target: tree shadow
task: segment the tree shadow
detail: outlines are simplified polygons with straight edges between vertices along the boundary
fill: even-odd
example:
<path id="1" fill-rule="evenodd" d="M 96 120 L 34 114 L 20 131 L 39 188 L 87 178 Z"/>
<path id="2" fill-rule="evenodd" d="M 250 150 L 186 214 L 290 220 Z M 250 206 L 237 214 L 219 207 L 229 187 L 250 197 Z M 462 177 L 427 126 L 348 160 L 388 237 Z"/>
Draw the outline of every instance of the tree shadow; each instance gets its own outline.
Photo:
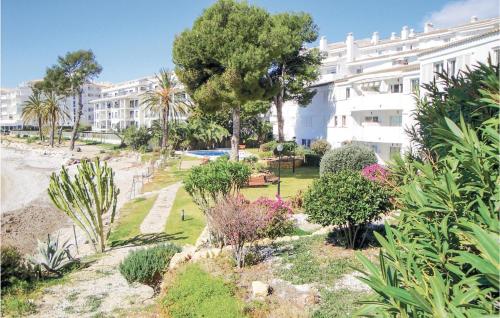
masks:
<path id="1" fill-rule="evenodd" d="M 170 241 L 174 241 L 188 238 L 180 235 L 184 232 L 178 232 L 171 234 L 163 233 L 141 234 L 127 239 L 121 240 L 116 240 L 111 242 L 110 245 L 111 248 L 146 245 L 165 242 Z"/>
<path id="2" fill-rule="evenodd" d="M 356 240 L 356 250 L 361 250 L 369 248 L 377 247 L 381 247 L 374 234 L 375 232 L 385 237 L 386 233 L 385 229 L 384 224 L 371 223 L 359 234 Z M 326 239 L 326 242 L 334 246 L 346 246 L 346 242 L 342 232 L 340 229 L 335 229 L 329 233 Z"/>

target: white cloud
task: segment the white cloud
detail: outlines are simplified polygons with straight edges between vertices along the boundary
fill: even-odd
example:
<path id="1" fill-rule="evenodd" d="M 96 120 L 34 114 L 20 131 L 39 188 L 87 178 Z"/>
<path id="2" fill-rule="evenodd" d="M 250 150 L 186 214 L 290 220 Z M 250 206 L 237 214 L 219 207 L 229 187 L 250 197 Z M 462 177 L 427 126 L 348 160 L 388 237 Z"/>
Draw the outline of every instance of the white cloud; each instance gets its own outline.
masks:
<path id="1" fill-rule="evenodd" d="M 492 17 L 499 16 L 500 5 L 498 0 L 461 0 L 457 1 L 451 1 L 444 5 L 440 10 L 429 13 L 425 18 L 422 24 L 429 21 L 433 23 L 435 27 L 447 27 L 454 26 L 466 23 L 470 21 L 471 16 L 476 16 L 480 19 L 490 18 Z"/>

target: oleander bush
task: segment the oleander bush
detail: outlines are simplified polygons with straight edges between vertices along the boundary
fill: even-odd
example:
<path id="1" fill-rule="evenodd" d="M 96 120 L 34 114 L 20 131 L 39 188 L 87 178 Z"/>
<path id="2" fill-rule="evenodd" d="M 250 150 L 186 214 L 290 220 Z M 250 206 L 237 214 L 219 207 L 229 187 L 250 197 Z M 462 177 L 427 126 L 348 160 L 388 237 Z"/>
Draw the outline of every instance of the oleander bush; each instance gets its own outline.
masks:
<path id="1" fill-rule="evenodd" d="M 252 203 L 265 208 L 265 221 L 266 225 L 260 232 L 261 237 L 275 238 L 287 235 L 291 235 L 294 231 L 295 227 L 295 223 L 291 217 L 293 213 L 292 209 L 289 203 L 284 201 L 277 195 L 276 199 L 272 199 L 261 197 Z"/>
<path id="2" fill-rule="evenodd" d="M 148 248 L 135 250 L 130 252 L 124 260 L 120 263 L 119 267 L 120 273 L 124 276 L 128 283 L 137 282 L 151 286 L 157 292 L 159 288 L 163 273 L 168 266 L 172 257 L 181 250 L 178 246 L 171 244 L 163 244 Z"/>
<path id="3" fill-rule="evenodd" d="M 349 170 L 360 171 L 365 167 L 372 164 L 377 163 L 377 159 L 373 150 L 365 146 L 354 144 L 350 144 L 328 151 L 322 158 L 320 164 L 320 176 L 329 173 L 336 173 L 345 170 Z"/>
<path id="4" fill-rule="evenodd" d="M 206 214 L 210 213 L 210 209 L 219 201 L 227 196 L 231 196 L 237 194 L 242 186 L 247 183 L 251 173 L 250 167 L 244 163 L 231 161 L 226 158 L 220 158 L 205 164 L 192 168 L 184 180 L 184 186 L 186 190 L 203 212 Z"/>
<path id="5" fill-rule="evenodd" d="M 305 211 L 311 220 L 325 226 L 334 225 L 338 227 L 338 231 L 341 242 L 346 248 L 355 248 L 363 246 L 366 236 L 367 225 L 371 222 L 379 219 L 382 213 L 386 212 L 391 208 L 389 191 L 384 187 L 363 177 L 359 171 L 344 170 L 334 174 L 326 174 L 315 180 L 313 184 L 304 194 L 303 205 Z"/>
<path id="6" fill-rule="evenodd" d="M 313 152 L 321 157 L 328 151 L 331 150 L 331 146 L 329 142 L 327 140 L 321 139 L 319 139 L 312 142 L 311 147 L 310 147 Z"/>
<path id="7" fill-rule="evenodd" d="M 478 72 L 497 75 L 484 77 L 475 85 L 475 91 L 462 92 L 462 87 L 474 87 L 468 82 L 478 80 L 474 70 L 469 70 L 455 86 L 449 87 L 436 105 L 428 104 L 420 107 L 441 107 L 447 103 L 462 102 L 464 108 L 480 111 L 473 121 L 460 115 L 459 124 L 455 123 L 456 109 L 439 109 L 430 113 L 441 114 L 430 123 L 432 129 L 425 131 L 423 148 L 429 154 L 422 157 L 399 159 L 391 169 L 391 173 L 397 174 L 402 184 L 397 194 L 401 212 L 395 227 L 386 226 L 386 237 L 376 236 L 382 247 L 376 265 L 359 255 L 364 265 L 364 281 L 377 294 L 365 304 L 357 315 L 372 317 L 494 317 L 499 315 L 499 303 L 500 259 L 499 250 L 500 222 L 498 210 L 500 205 L 500 156 L 500 148 L 498 107 L 500 100 L 498 66 L 489 65 L 489 71 L 480 66 Z M 428 123 L 421 116 L 418 124 Z"/>

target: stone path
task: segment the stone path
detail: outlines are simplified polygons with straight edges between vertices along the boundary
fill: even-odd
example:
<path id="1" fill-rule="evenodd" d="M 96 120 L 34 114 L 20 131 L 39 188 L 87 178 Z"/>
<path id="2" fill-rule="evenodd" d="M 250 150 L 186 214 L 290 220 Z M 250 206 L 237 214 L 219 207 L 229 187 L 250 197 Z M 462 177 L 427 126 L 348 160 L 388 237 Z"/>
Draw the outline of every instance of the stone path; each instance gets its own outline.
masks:
<path id="1" fill-rule="evenodd" d="M 141 233 L 144 234 L 159 233 L 164 232 L 166 222 L 169 215 L 175 199 L 176 194 L 178 190 L 181 186 L 181 182 L 177 182 L 159 191 L 158 196 L 154 204 L 149 213 L 145 218 L 142 223 L 140 227 Z"/>
<path id="2" fill-rule="evenodd" d="M 30 317 L 99 317 L 103 316 L 122 317 L 124 313 L 135 308 L 139 309 L 154 303 L 153 296 L 153 289 L 148 286 L 136 283 L 129 285 L 123 276 L 119 273 L 118 266 L 125 257 L 129 251 L 138 247 L 128 247 L 108 251 L 99 259 L 86 268 L 73 273 L 69 275 L 69 281 L 62 284 L 46 288 L 41 299 L 35 301 L 38 312 Z"/>

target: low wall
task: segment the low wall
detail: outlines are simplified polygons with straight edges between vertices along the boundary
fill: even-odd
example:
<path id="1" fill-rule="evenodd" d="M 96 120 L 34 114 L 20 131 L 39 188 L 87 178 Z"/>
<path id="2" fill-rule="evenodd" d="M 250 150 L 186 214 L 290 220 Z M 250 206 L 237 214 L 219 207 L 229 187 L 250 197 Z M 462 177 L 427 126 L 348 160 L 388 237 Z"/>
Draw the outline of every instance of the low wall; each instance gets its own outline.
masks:
<path id="1" fill-rule="evenodd" d="M 94 141 L 102 143 L 115 144 L 119 145 L 122 141 L 116 135 L 112 133 L 92 132 L 79 132 L 77 138 L 81 140 L 85 140 Z M 28 136 L 32 136 L 39 137 L 39 131 L 33 131 L 23 130 L 15 131 L 13 130 L 9 132 L 12 135 Z M 62 133 L 62 138 L 71 138 L 71 132 L 66 131 Z M 57 137 L 57 131 L 56 133 L 56 139 Z"/>
<path id="2" fill-rule="evenodd" d="M 267 159 L 265 160 L 267 168 L 278 169 L 279 164 L 281 167 L 281 169 L 293 169 L 293 161 L 290 157 L 290 159 L 286 158 L 288 159 L 282 159 L 280 165 L 278 159 Z M 295 163 L 295 168 L 302 166 L 304 160 L 300 158 L 296 158 L 294 159 Z"/>

